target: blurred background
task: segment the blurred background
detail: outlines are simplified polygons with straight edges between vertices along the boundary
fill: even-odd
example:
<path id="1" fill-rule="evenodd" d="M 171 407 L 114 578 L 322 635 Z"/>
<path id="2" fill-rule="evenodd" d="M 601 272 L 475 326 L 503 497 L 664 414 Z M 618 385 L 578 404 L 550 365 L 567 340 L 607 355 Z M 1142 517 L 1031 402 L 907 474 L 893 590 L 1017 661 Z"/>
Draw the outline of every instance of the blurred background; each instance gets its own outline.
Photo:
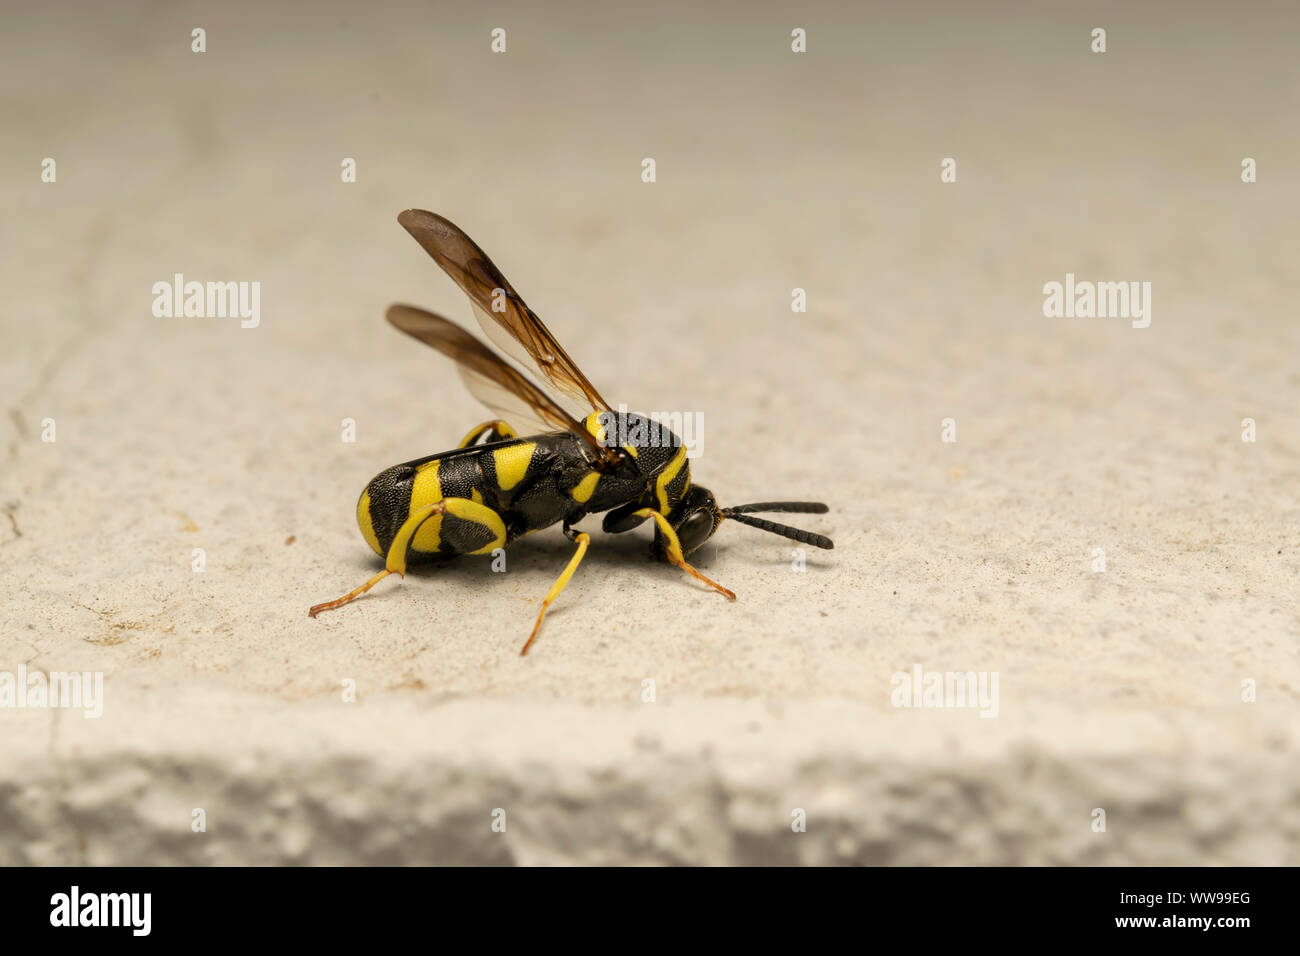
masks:
<path id="1" fill-rule="evenodd" d="M 100 722 L 36 712 L 0 714 L 0 773 L 35 786 L 42 800 L 10 800 L 4 862 L 1296 862 L 1297 574 L 1296 281 L 1300 95 L 1293 4 L 655 3 L 126 4 L 5 5 L 0 61 L 0 377 L 4 388 L 0 603 L 6 665 L 105 671 L 108 699 Z M 414 576 L 320 622 L 304 613 L 375 572 L 353 520 L 357 493 L 384 466 L 445 449 L 485 416 L 443 359 L 397 335 L 381 318 L 390 302 L 407 300 L 473 326 L 463 297 L 394 221 L 407 206 L 439 211 L 475 237 L 611 402 L 703 415 L 705 451 L 692 470 L 725 503 L 780 498 L 826 499 L 834 511 L 812 525 L 838 544 L 794 574 L 787 541 L 725 526 L 701 563 L 742 598 L 732 607 L 645 560 L 646 535 L 597 541 L 525 666 L 513 656 L 570 549 L 557 532 L 521 543 L 502 577 L 476 562 Z M 892 708 L 889 677 L 915 665 L 1002 674 L 999 720 Z M 1043 316 L 1043 284 L 1079 280 L 1151 282 L 1151 324 Z M 153 316 L 153 283 L 186 280 L 261 282 L 261 322 Z M 459 834 L 507 794 L 532 812 L 511 840 L 488 844 Z M 227 829 L 201 847 L 188 840 L 190 807 L 224 804 Z M 835 822 L 789 843 L 789 805 Z M 1118 807 L 1128 826 L 1100 837 L 1087 827 L 1094 806 Z M 365 708 L 337 703 L 342 679 L 359 681 Z M 1240 702 L 1244 678 L 1268 685 L 1253 709 Z M 648 677 L 661 689 L 656 708 L 640 697 Z M 632 809 L 602 829 L 610 801 Z"/>

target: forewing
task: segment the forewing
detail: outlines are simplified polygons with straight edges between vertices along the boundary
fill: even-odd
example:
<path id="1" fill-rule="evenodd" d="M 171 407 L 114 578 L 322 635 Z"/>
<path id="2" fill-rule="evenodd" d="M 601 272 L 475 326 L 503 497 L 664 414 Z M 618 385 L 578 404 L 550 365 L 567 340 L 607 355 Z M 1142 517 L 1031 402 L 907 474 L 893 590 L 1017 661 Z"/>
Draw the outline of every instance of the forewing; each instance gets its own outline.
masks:
<path id="1" fill-rule="evenodd" d="M 392 305 L 385 316 L 396 327 L 454 360 L 469 390 L 486 405 L 507 420 L 536 422 L 543 430 L 567 430 L 583 438 L 605 464 L 614 464 L 620 453 L 603 445 L 579 422 L 536 385 L 458 325 L 436 314 L 409 305 Z"/>
<path id="2" fill-rule="evenodd" d="M 610 407 L 538 317 L 531 310 L 479 246 L 458 227 L 442 216 L 422 210 L 410 209 L 399 214 L 399 222 L 468 296 L 477 319 L 491 340 L 506 353 L 536 372 L 548 387 L 594 411 L 611 411 Z"/>

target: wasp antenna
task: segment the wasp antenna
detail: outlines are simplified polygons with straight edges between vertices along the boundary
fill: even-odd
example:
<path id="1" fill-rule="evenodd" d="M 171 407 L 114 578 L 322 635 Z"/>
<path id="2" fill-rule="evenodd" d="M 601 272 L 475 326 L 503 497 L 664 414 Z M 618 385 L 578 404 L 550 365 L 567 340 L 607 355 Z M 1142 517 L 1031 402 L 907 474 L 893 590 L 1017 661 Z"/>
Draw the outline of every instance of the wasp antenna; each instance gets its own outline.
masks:
<path id="1" fill-rule="evenodd" d="M 723 509 L 722 513 L 729 517 L 741 514 L 761 512 L 799 513 L 813 513 L 820 514 L 827 513 L 829 509 L 826 504 L 818 502 L 762 502 L 735 506 Z"/>
<path id="2" fill-rule="evenodd" d="M 832 540 L 825 536 L 743 514 L 732 513 L 725 516 L 744 524 L 782 536 L 802 543 L 829 550 L 834 548 Z"/>

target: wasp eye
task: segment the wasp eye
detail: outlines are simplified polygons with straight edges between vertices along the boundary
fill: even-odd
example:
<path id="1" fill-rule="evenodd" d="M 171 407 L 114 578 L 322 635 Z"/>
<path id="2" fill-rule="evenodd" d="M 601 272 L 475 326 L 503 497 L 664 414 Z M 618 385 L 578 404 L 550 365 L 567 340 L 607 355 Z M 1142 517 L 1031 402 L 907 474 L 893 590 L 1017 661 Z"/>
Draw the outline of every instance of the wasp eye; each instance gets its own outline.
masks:
<path id="1" fill-rule="evenodd" d="M 683 552 L 689 554 L 700 546 L 711 537 L 716 527 L 715 519 L 713 513 L 706 509 L 700 509 L 691 514 L 675 529 Z"/>

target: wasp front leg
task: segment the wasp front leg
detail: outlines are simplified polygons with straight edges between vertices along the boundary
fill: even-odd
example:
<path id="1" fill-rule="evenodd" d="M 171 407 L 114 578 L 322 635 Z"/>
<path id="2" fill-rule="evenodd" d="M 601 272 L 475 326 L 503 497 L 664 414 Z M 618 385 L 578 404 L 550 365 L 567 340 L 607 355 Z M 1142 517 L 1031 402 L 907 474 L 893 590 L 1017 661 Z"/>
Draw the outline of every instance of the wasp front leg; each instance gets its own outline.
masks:
<path id="1" fill-rule="evenodd" d="M 508 537 L 501 515 L 484 505 L 469 499 L 452 497 L 439 500 L 416 509 L 399 528 L 387 552 L 385 570 L 338 599 L 313 606 L 308 612 L 311 617 L 351 602 L 367 592 L 391 573 L 405 576 L 408 555 L 413 542 L 419 534 L 421 550 L 453 554 L 484 554 L 504 546 Z"/>
<path id="2" fill-rule="evenodd" d="M 631 513 L 628 517 L 652 518 L 665 539 L 665 551 L 667 559 L 673 564 L 679 567 L 695 578 L 708 585 L 733 601 L 737 599 L 735 593 L 706 577 L 686 561 L 676 532 L 663 514 L 651 508 L 643 508 Z"/>
<path id="3" fill-rule="evenodd" d="M 476 426 L 465 435 L 458 447 L 466 448 L 475 444 L 486 435 L 488 443 L 503 440 L 514 439 L 518 437 L 518 433 L 513 427 L 503 420 L 492 420 Z"/>

